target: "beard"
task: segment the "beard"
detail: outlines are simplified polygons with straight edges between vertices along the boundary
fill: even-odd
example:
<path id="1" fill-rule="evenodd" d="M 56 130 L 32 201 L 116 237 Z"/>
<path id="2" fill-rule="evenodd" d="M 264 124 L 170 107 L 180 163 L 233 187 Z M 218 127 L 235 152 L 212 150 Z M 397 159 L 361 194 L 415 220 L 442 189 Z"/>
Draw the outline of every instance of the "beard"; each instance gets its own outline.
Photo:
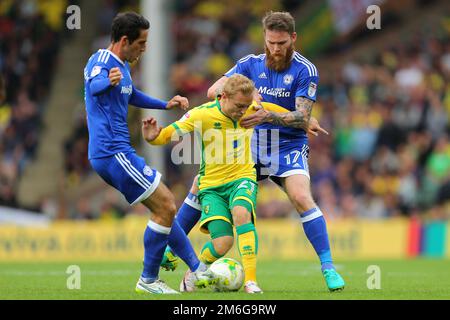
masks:
<path id="1" fill-rule="evenodd" d="M 288 48 L 285 56 L 280 58 L 276 57 L 270 53 L 269 49 L 265 45 L 266 61 L 266 66 L 270 69 L 274 70 L 277 72 L 281 72 L 285 70 L 290 66 L 294 49 L 294 45 L 293 42 L 289 48 Z"/>

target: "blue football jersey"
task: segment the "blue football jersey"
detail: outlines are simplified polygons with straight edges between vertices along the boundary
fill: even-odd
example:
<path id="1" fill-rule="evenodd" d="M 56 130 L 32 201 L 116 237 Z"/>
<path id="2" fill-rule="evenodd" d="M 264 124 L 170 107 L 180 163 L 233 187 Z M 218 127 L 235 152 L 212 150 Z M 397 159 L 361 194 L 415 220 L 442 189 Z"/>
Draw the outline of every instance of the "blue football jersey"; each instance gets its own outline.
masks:
<path id="1" fill-rule="evenodd" d="M 236 65 L 224 75 L 228 77 L 235 73 L 243 74 L 254 82 L 256 88 L 263 98 L 262 105 L 269 103 L 274 104 L 283 109 L 290 111 L 295 111 L 295 97 L 304 97 L 316 102 L 317 89 L 319 78 L 317 69 L 312 63 L 297 52 L 294 52 L 292 62 L 286 70 L 279 72 L 269 69 L 266 65 L 266 54 L 255 55 L 251 54 L 239 60 Z M 294 139 L 307 140 L 306 132 L 301 129 L 277 126 L 268 123 L 264 123 L 257 126 L 255 132 L 260 129 L 279 129 L 280 139 L 285 139 L 290 140 Z"/>
<path id="2" fill-rule="evenodd" d="M 111 156 L 120 152 L 124 153 L 135 152 L 130 143 L 130 137 L 127 122 L 129 100 L 133 92 L 133 86 L 129 64 L 124 62 L 113 53 L 108 50 L 101 49 L 90 57 L 84 70 L 85 88 L 85 101 L 89 134 L 89 140 L 88 155 L 89 159 L 101 158 Z M 109 75 L 109 70 L 114 67 L 118 67 L 122 73 L 123 77 L 117 86 L 113 86 L 103 93 L 95 96 L 90 91 L 90 81 L 100 74 L 105 70 Z"/>

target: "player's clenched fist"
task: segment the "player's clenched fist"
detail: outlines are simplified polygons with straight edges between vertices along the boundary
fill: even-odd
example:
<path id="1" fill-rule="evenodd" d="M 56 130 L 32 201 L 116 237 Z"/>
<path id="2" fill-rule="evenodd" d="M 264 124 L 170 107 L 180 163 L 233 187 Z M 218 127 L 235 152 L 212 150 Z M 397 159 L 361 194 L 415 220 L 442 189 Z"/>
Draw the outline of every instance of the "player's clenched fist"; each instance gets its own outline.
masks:
<path id="1" fill-rule="evenodd" d="M 119 68 L 117 67 L 113 68 L 111 68 L 109 74 L 110 84 L 113 86 L 117 86 L 122 78 L 123 78 L 122 74 Z"/>
<path id="2" fill-rule="evenodd" d="M 157 138 L 160 133 L 162 129 L 162 127 L 158 126 L 156 119 L 152 117 L 147 117 L 142 120 L 142 134 L 145 140 L 150 143 L 152 141 Z"/>
<path id="3" fill-rule="evenodd" d="M 170 109 L 174 107 L 178 107 L 182 109 L 183 110 L 187 110 L 189 107 L 189 103 L 187 98 L 177 95 L 170 100 L 169 101 L 166 107 L 166 109 Z"/>

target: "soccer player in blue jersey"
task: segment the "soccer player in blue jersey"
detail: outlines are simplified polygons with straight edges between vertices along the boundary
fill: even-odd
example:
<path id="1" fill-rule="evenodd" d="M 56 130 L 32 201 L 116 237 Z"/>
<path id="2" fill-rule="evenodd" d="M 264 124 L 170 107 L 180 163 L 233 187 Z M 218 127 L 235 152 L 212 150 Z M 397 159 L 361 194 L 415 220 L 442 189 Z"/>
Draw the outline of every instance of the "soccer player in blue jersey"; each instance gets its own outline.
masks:
<path id="1" fill-rule="evenodd" d="M 297 38 L 294 19 L 288 12 L 269 12 L 262 20 L 265 43 L 265 54 L 255 55 L 251 54 L 243 58 L 208 90 L 208 97 L 212 99 L 221 93 L 222 87 L 227 78 L 236 73 L 242 74 L 254 81 L 256 89 L 254 99 L 263 105 L 268 104 L 277 106 L 281 112 L 269 112 L 263 108 L 254 114 L 242 119 L 241 126 L 246 127 L 255 127 L 254 137 L 252 147 L 259 180 L 269 178 L 282 187 L 297 210 L 305 233 L 319 257 L 326 284 L 330 291 L 343 290 L 345 283 L 341 276 L 337 273 L 333 264 L 325 220 L 321 211 L 313 199 L 310 189 L 310 179 L 307 161 L 309 152 L 307 131 L 316 135 L 320 132 L 327 133 L 311 116 L 312 107 L 316 99 L 319 76 L 317 68 L 311 62 L 296 51 L 294 45 Z M 185 203 L 178 213 L 176 220 L 180 222 L 187 234 L 198 220 L 200 213 L 191 204 L 197 192 L 194 184 Z M 167 249 L 162 266 L 170 269 L 174 256 Z M 272 139 L 275 135 L 279 139 Z"/>
<path id="2" fill-rule="evenodd" d="M 184 231 L 174 219 L 176 211 L 174 196 L 161 180 L 161 174 L 146 164 L 145 160 L 137 154 L 131 146 L 127 123 L 128 105 L 150 109 L 170 109 L 174 107 L 188 108 L 188 102 L 186 98 L 177 95 L 167 102 L 148 96 L 134 87 L 130 73 L 129 63 L 137 60 L 146 48 L 149 23 L 142 15 L 132 12 L 118 14 L 112 22 L 111 45 L 106 49 L 100 50 L 91 56 L 84 70 L 85 86 L 85 98 L 89 136 L 88 157 L 93 168 L 106 182 L 121 192 L 130 204 L 142 203 L 153 213 L 144 232 L 144 248 L 143 271 L 136 285 L 136 291 L 140 293 L 172 294 L 177 293 L 158 278 L 159 267 L 165 248 L 168 244 L 186 263 L 190 268 L 183 279 L 184 291 L 192 291 L 198 286 L 205 286 L 214 280 L 206 266 L 199 261 Z"/>

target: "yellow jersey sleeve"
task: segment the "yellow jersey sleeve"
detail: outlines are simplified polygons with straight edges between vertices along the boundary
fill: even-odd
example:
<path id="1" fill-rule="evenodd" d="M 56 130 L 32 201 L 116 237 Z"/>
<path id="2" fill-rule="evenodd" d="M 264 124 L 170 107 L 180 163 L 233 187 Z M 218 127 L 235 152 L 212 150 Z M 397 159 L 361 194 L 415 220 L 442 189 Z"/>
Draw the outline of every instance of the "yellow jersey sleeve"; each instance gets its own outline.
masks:
<path id="1" fill-rule="evenodd" d="M 163 145 L 169 143 L 173 136 L 175 140 L 183 135 L 193 131 L 195 126 L 195 122 L 201 120 L 200 116 L 201 112 L 198 108 L 194 108 L 186 113 L 182 118 L 168 126 L 162 129 L 160 133 L 157 138 L 150 142 L 151 145 Z"/>
<path id="2" fill-rule="evenodd" d="M 281 113 L 291 112 L 290 111 L 282 107 L 272 103 L 265 102 L 261 102 L 261 106 L 267 111 Z M 254 101 L 247 110 L 245 114 L 244 113 L 243 118 L 247 116 L 251 115 L 257 112 L 257 108 L 256 110 L 257 105 L 255 101 Z"/>
<path id="3" fill-rule="evenodd" d="M 266 110 L 272 112 L 282 113 L 291 112 L 291 111 L 285 108 L 273 103 L 267 102 L 261 102 L 262 107 Z M 255 112 L 257 111 L 252 111 Z"/>
<path id="4" fill-rule="evenodd" d="M 255 110 L 255 109 L 257 105 L 255 101 L 248 107 L 248 108 L 244 115 L 242 116 L 244 117 L 248 116 L 256 112 L 258 110 Z"/>

